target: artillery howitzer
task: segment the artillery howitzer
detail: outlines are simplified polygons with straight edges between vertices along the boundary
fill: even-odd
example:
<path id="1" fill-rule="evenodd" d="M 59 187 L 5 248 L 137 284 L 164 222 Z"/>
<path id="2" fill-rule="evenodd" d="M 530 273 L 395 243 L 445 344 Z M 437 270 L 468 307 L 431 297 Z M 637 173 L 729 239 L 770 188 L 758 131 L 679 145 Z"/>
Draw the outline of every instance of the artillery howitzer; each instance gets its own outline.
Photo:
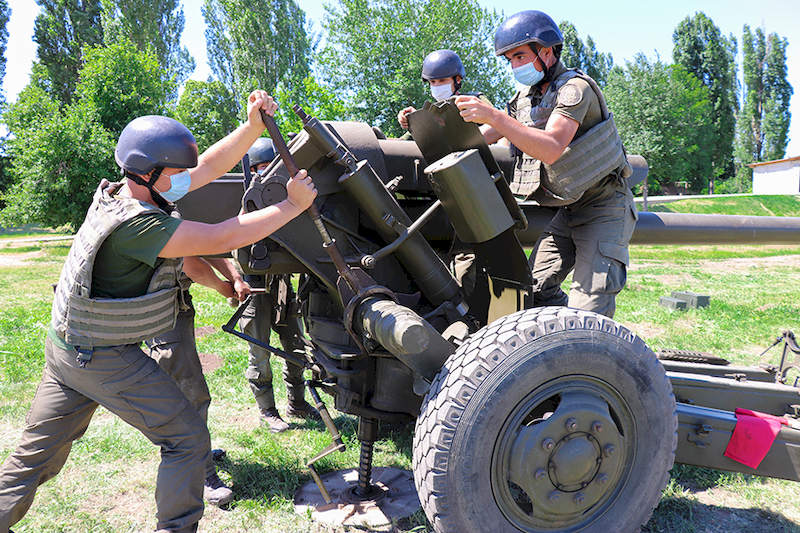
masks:
<path id="1" fill-rule="evenodd" d="M 193 193 L 180 206 L 185 218 L 213 222 L 284 200 L 293 163 L 308 170 L 318 189 L 317 218 L 301 216 L 262 241 L 235 254 L 245 272 L 264 274 L 300 273 L 298 299 L 308 339 L 303 361 L 234 330 L 239 311 L 224 328 L 313 370 L 308 385 L 334 441 L 307 465 L 326 504 L 353 503 L 389 508 L 400 495 L 403 478 L 373 476 L 372 453 L 380 422 L 416 421 L 413 455 L 415 489 L 430 521 L 438 532 L 503 531 L 633 531 L 646 521 L 657 504 L 673 461 L 800 481 L 800 424 L 784 426 L 757 470 L 723 456 L 736 423 L 735 408 L 741 407 L 797 420 L 800 389 L 786 382 L 787 371 L 800 350 L 788 334 L 780 367 L 754 368 L 712 364 L 710 360 L 660 361 L 636 334 L 607 317 L 569 308 L 530 308 L 531 279 L 523 247 L 531 247 L 554 211 L 531 203 L 516 204 L 505 181 L 513 163 L 506 147 L 486 146 L 475 125 L 464 123 L 451 103 L 427 105 L 409 117 L 414 141 L 388 139 L 367 124 L 348 122 L 323 123 L 295 108 L 306 124 L 284 154 L 251 180 L 242 196 L 242 176 L 229 176 Z M 633 243 L 763 243 L 797 242 L 800 231 L 798 219 L 640 213 Z M 318 476 L 313 462 L 345 446 L 316 389 L 330 393 L 338 410 L 357 416 L 361 452 L 356 481 L 333 488 L 335 475 Z M 457 254 L 475 255 L 465 277 L 456 276 L 451 265 Z M 646 162 L 633 155 L 634 176 L 646 173 Z"/>

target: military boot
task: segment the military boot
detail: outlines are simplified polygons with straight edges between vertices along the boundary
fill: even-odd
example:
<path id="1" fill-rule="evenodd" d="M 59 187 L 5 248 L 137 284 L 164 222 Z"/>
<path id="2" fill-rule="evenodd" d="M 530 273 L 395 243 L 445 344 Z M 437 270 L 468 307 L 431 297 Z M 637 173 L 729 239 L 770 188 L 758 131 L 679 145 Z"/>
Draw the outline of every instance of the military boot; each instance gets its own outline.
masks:
<path id="1" fill-rule="evenodd" d="M 283 432 L 289 429 L 288 423 L 283 420 L 275 407 L 260 410 L 260 422 L 262 426 L 267 426 L 272 433 L 278 433 Z"/>
<path id="2" fill-rule="evenodd" d="M 215 473 L 206 478 L 204 486 L 204 499 L 211 504 L 219 507 L 223 507 L 229 504 L 233 499 L 233 492 L 219 477 L 216 473 Z"/>
<path id="3" fill-rule="evenodd" d="M 317 410 L 304 399 L 304 386 L 302 382 L 298 384 L 287 383 L 288 406 L 286 412 L 287 416 L 306 419 L 321 420 L 320 416 Z"/>

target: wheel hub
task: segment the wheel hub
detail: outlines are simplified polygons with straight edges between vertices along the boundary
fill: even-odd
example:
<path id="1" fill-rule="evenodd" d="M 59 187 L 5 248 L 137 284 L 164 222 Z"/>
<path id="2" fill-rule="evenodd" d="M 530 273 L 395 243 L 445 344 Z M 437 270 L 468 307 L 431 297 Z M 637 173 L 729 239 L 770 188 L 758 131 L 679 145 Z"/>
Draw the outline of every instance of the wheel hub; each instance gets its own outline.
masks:
<path id="1" fill-rule="evenodd" d="M 620 481 L 631 450 L 610 412 L 607 394 L 588 387 L 584 390 L 573 384 L 543 398 L 538 404 L 558 396 L 558 408 L 529 424 L 525 424 L 526 415 L 519 415 L 515 435 L 507 440 L 507 480 L 523 492 L 515 497 L 510 490 L 505 503 L 514 502 L 504 507 L 518 518 L 514 521 L 526 527 L 581 522 L 587 510 L 608 500 Z M 529 403 L 528 413 L 535 412 L 537 401 Z"/>
<path id="2" fill-rule="evenodd" d="M 557 489 L 564 492 L 573 492 L 585 488 L 594 478 L 602 464 L 602 453 L 599 442 L 591 434 L 584 432 L 574 432 L 565 436 L 555 447 L 548 463 L 548 469 L 550 480 Z"/>

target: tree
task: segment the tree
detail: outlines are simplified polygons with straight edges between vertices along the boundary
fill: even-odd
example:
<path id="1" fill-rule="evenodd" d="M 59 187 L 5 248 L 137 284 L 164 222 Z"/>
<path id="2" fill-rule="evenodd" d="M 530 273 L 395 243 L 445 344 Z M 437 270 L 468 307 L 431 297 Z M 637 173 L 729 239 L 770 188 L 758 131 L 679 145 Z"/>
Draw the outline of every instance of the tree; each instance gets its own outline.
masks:
<path id="1" fill-rule="evenodd" d="M 10 172 L 16 179 L 4 196 L 6 205 L 0 214 L 0 223 L 11 225 L 33 223 L 53 227 L 69 224 L 77 230 L 84 217 L 95 189 L 102 178 L 113 179 L 115 168 L 113 154 L 116 138 L 103 128 L 91 103 L 76 101 L 66 107 L 63 113 L 55 113 L 35 125 L 15 133 L 15 138 L 9 142 L 12 161 Z"/>
<path id="2" fill-rule="evenodd" d="M 8 32 L 7 25 L 11 14 L 11 10 L 8 6 L 7 0 L 0 0 L 0 81 L 4 80 L 5 74 L 6 60 L 5 56 L 9 33 Z M 0 97 L 0 100 L 4 101 L 4 98 Z"/>
<path id="3" fill-rule="evenodd" d="M 191 74 L 195 67 L 195 62 L 187 48 L 180 45 L 180 40 L 185 24 L 185 18 L 179 0 L 102 0 L 103 6 L 102 19 L 106 43 L 111 43 L 123 38 L 129 39 L 138 49 L 143 51 L 152 47 L 160 64 L 166 72 L 166 77 L 175 83 L 175 87 L 180 86 Z"/>
<path id="4" fill-rule="evenodd" d="M 111 179 L 118 175 L 113 154 L 116 141 L 124 125 L 135 117 L 148 114 L 164 114 L 166 95 L 171 88 L 160 74 L 161 70 L 153 52 L 139 52 L 130 41 L 124 39 L 107 46 L 84 49 L 85 64 L 79 72 L 79 80 L 71 103 L 62 107 L 62 103 L 50 96 L 41 83 L 48 78 L 43 69 L 35 70 L 31 81 L 3 117 L 12 135 L 8 142 L 8 149 L 12 164 L 9 172 L 12 183 L 3 198 L 7 204 L 0 214 L 0 224 L 37 223 L 52 227 L 70 223 L 75 230 L 83 219 L 95 189 L 102 178 Z"/>
<path id="5" fill-rule="evenodd" d="M 82 47 L 100 44 L 104 38 L 100 22 L 101 14 L 101 0 L 37 0 L 40 12 L 35 21 L 33 40 L 38 44 L 37 53 L 40 63 L 46 70 L 51 81 L 52 94 L 65 103 L 71 102 L 82 60 Z"/>
<path id="6" fill-rule="evenodd" d="M 187 80 L 174 114 L 176 119 L 187 127 L 193 134 L 197 140 L 199 152 L 203 151 L 236 128 L 238 124 L 237 115 L 239 108 L 236 101 L 222 82 L 218 81 L 204 81 Z"/>
<path id="7" fill-rule="evenodd" d="M 649 163 L 649 183 L 655 190 L 672 187 L 679 181 L 687 181 L 691 191 L 700 192 L 706 185 L 712 170 L 711 145 L 713 141 L 711 123 L 711 106 L 708 89 L 681 65 L 665 65 L 659 59 L 651 63 L 644 55 L 638 54 L 632 62 L 627 62 L 625 69 L 616 66 L 610 73 L 604 93 L 628 153 L 642 154 Z"/>
<path id="8" fill-rule="evenodd" d="M 126 124 L 132 119 L 142 115 L 166 113 L 168 96 L 174 91 L 174 84 L 161 75 L 162 70 L 153 50 L 140 51 L 126 38 L 122 38 L 109 45 L 90 48 L 85 50 L 85 64 L 80 72 L 80 77 L 76 90 L 76 95 L 80 100 L 92 102 L 102 126 L 117 137 Z"/>
<path id="9" fill-rule="evenodd" d="M 298 89 L 292 90 L 282 84 L 276 88 L 275 96 L 279 106 L 275 121 L 287 132 L 299 132 L 303 125 L 301 119 L 292 111 L 292 106 L 296 104 L 303 108 L 305 112 L 321 120 L 343 120 L 348 116 L 344 102 L 340 99 L 328 88 L 321 85 L 311 76 L 307 76 Z"/>
<path id="10" fill-rule="evenodd" d="M 209 65 L 216 78 L 225 84 L 228 89 L 237 99 L 242 100 L 254 89 L 263 89 L 272 93 L 281 81 L 289 87 L 300 85 L 309 72 L 308 63 L 312 45 L 306 31 L 305 13 L 294 0 L 204 0 L 203 15 L 207 23 L 206 36 Z"/>
<path id="11" fill-rule="evenodd" d="M 709 90 L 709 97 L 712 108 L 713 140 L 712 148 L 713 152 L 712 160 L 713 172 L 710 177 L 709 192 L 713 192 L 715 178 L 731 177 L 733 173 L 733 143 L 735 131 L 735 110 L 737 106 L 735 67 L 735 58 L 737 51 L 736 39 L 732 35 L 727 38 L 722 35 L 718 27 L 704 14 L 700 12 L 691 17 L 686 17 L 673 32 L 673 57 L 675 62 L 682 65 L 699 79 Z"/>
<path id="12" fill-rule="evenodd" d="M 602 87 L 605 85 L 608 74 L 613 66 L 613 56 L 609 53 L 604 54 L 596 51 L 596 46 L 591 36 L 587 36 L 585 45 L 581 40 L 574 25 L 568 21 L 562 21 L 559 25 L 564 38 L 564 43 L 561 55 L 561 60 L 568 68 L 578 68 L 591 77 Z"/>
<path id="13" fill-rule="evenodd" d="M 420 106 L 431 97 L 427 86 L 420 79 L 423 58 L 433 50 L 448 48 L 459 54 L 465 66 L 466 76 L 462 91 L 481 91 L 496 104 L 505 103 L 513 94 L 509 73 L 496 57 L 490 39 L 501 20 L 496 12 L 481 8 L 476 0 L 340 0 L 326 4 L 323 26 L 326 31 L 325 46 L 318 59 L 321 76 L 345 102 L 349 115 L 379 127 L 389 134 L 396 135 L 401 132 L 396 120 L 397 111 L 409 105 Z"/>
<path id="14" fill-rule="evenodd" d="M 743 106 L 737 116 L 737 129 L 735 155 L 737 168 L 736 173 L 735 188 L 739 190 L 749 190 L 752 185 L 752 170 L 745 165 L 755 162 L 779 159 L 785 155 L 790 120 L 789 103 L 793 90 L 787 79 L 786 54 L 787 40 L 772 32 L 767 38 L 761 28 L 756 28 L 755 35 L 746 24 L 743 29 L 743 61 L 744 81 L 742 102 Z"/>

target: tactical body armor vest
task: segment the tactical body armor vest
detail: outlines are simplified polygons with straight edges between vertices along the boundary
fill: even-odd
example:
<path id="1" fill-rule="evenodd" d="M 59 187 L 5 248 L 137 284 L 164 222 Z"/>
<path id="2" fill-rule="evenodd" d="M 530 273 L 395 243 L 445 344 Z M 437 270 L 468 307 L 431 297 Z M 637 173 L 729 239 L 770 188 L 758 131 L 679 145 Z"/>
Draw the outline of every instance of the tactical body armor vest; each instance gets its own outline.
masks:
<path id="1" fill-rule="evenodd" d="M 561 66 L 561 71 L 549 85 L 538 105 L 534 105 L 532 95 L 518 92 L 509 103 L 509 114 L 526 126 L 544 129 L 557 103 L 559 89 L 571 79 L 578 77 L 589 83 L 598 98 L 601 109 L 602 120 L 579 137 L 573 140 L 555 163 L 548 165 L 514 147 L 516 159 L 513 179 L 510 184 L 511 191 L 517 196 L 527 199 L 532 196 L 539 204 L 549 206 L 562 206 L 574 203 L 592 186 L 611 173 L 616 173 L 623 178 L 629 177 L 632 171 L 627 159 L 612 116 L 609 112 L 603 96 L 593 79 L 575 69 L 567 69 Z"/>
<path id="2" fill-rule="evenodd" d="M 131 298 L 91 298 L 92 271 L 97 253 L 104 240 L 122 223 L 140 214 L 162 212 L 154 206 L 131 198 L 112 196 L 122 184 L 103 180 L 97 190 L 84 222 L 76 235 L 59 279 L 52 308 L 52 327 L 67 343 L 77 347 L 88 348 L 138 343 L 174 328 L 178 310 L 178 277 L 182 270 L 182 259 L 165 259 L 154 272 L 145 295 Z"/>

